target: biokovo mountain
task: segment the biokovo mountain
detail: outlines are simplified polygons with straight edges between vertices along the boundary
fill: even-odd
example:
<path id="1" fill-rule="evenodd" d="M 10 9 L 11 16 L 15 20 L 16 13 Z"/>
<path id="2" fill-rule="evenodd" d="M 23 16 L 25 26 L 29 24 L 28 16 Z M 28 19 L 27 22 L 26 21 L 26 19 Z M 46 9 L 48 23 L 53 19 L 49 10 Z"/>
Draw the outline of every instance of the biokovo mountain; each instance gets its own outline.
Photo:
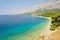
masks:
<path id="1" fill-rule="evenodd" d="M 49 2 L 38 7 L 38 9 L 42 10 L 51 9 L 60 9 L 60 0 L 57 1 Z"/>
<path id="2" fill-rule="evenodd" d="M 22 14 L 20 15 L 30 15 L 37 14 L 35 15 L 39 14 L 42 14 L 48 11 L 56 11 L 60 12 L 60 0 L 54 0 L 56 1 L 49 2 L 41 5 L 34 9 L 33 11 Z"/>
<path id="3" fill-rule="evenodd" d="M 49 11 L 54 12 L 55 11 L 60 12 L 60 0 L 54 0 L 56 1 L 49 2 L 42 5 L 38 7 L 37 8 L 35 11 L 35 13 L 39 14 L 44 13 Z"/>

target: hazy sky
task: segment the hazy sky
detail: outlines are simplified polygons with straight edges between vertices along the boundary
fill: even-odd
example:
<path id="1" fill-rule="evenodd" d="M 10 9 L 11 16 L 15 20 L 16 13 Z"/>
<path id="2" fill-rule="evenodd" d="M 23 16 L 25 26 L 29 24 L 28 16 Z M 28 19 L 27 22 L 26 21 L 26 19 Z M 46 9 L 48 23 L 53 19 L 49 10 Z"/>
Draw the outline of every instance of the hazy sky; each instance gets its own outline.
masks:
<path id="1" fill-rule="evenodd" d="M 10 15 L 15 14 L 19 14 L 29 11 L 37 6 L 51 1 L 52 0 L 0 0 L 0 15 Z"/>

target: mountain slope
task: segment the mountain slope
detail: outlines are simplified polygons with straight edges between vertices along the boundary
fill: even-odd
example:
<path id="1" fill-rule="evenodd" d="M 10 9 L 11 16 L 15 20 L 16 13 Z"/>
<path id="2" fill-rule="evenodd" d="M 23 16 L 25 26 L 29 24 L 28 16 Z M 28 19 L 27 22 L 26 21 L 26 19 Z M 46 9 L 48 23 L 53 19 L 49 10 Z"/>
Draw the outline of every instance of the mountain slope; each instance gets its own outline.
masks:
<path id="1" fill-rule="evenodd" d="M 60 9 L 60 0 L 57 1 L 49 2 L 38 7 L 38 9 L 42 10 L 51 9 Z"/>

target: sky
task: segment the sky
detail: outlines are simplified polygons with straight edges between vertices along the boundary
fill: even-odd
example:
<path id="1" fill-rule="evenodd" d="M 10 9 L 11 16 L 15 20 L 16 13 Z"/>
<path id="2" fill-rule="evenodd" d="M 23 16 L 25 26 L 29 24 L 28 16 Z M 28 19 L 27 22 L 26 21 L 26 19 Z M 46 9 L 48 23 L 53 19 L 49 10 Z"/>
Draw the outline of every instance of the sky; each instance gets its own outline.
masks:
<path id="1" fill-rule="evenodd" d="M 45 3 L 50 2 L 52 1 L 50 0 L 0 0 L 0 15 L 11 15 L 20 14 L 31 11 L 33 9 Z"/>

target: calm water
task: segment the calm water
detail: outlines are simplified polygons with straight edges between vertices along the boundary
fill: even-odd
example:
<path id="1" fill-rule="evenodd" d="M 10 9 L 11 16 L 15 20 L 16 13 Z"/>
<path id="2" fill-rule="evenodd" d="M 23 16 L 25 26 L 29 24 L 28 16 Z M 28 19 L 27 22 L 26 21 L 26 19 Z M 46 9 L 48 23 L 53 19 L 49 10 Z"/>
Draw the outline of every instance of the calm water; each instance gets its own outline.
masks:
<path id="1" fill-rule="evenodd" d="M 33 31 L 39 28 L 40 28 L 47 23 L 48 23 L 49 19 L 45 18 L 38 17 L 28 16 L 15 16 L 11 15 L 13 16 L 10 15 L 6 16 L 8 15 L 4 16 L 1 15 L 0 18 L 0 40 L 8 40 L 9 35 L 10 36 L 14 36 L 18 34 L 21 35 L 26 33 L 31 32 L 31 29 Z M 12 38 L 11 40 L 13 40 Z"/>

